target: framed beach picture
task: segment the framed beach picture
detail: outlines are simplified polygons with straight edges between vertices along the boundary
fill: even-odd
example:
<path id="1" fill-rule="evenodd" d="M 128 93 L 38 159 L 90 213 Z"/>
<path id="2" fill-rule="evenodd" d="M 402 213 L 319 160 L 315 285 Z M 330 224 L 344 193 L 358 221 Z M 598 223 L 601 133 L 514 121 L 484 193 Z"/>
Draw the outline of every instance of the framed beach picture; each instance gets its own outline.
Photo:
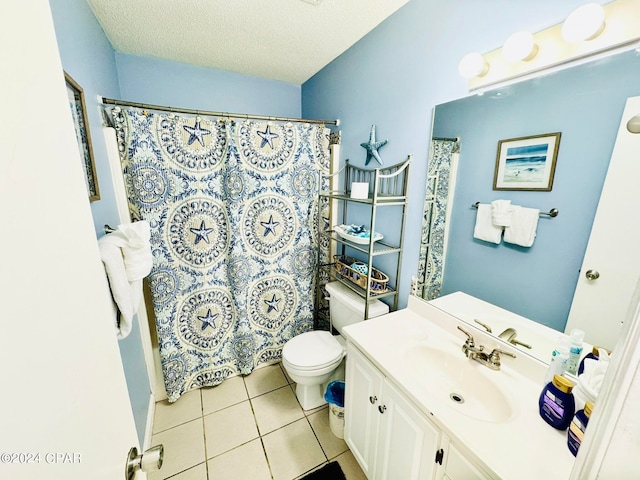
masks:
<path id="1" fill-rule="evenodd" d="M 493 190 L 518 190 L 541 191 L 551 191 L 552 189 L 561 132 L 502 140 L 498 141 L 498 145 Z"/>
<path id="2" fill-rule="evenodd" d="M 83 167 L 85 180 L 89 199 L 92 202 L 100 199 L 98 184 L 90 135 L 83 90 L 77 82 L 75 82 L 71 76 L 65 72 L 64 74 L 66 83 L 68 100 L 75 128 L 76 137 Z"/>

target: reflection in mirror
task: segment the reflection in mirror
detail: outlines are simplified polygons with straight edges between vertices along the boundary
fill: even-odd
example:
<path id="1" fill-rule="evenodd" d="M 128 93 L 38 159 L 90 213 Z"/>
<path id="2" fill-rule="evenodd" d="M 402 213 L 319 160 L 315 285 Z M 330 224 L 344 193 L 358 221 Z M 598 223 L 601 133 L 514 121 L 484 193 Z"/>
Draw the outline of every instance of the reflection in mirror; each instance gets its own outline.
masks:
<path id="1" fill-rule="evenodd" d="M 448 208 L 449 220 L 441 258 L 434 260 L 422 258 L 427 271 L 432 264 L 443 268 L 439 295 L 462 292 L 547 327 L 553 332 L 565 331 L 590 234 L 627 98 L 640 95 L 640 52 L 629 50 L 547 75 L 436 106 L 433 124 L 433 137 L 460 138 L 460 151 L 453 200 Z M 552 191 L 492 190 L 498 145 L 500 140 L 553 133 L 562 133 Z M 497 199 L 510 200 L 512 204 L 548 211 L 555 207 L 562 213 L 556 218 L 540 216 L 533 245 L 525 247 L 505 242 L 495 244 L 473 238 L 477 210 L 471 207 L 477 202 L 488 204 Z M 433 298 L 428 271 L 417 282 L 426 281 L 419 295 L 426 299 Z M 627 211 L 620 211 L 620 222 L 638 217 L 628 204 Z M 586 330 L 586 342 L 597 343 L 590 336 L 588 323 L 572 325 Z M 630 298 L 614 298 L 617 303 L 627 306 Z M 546 350 L 540 359 L 547 362 L 550 350 Z M 600 318 L 618 324 L 618 318 Z M 640 265 L 630 266 L 634 272 L 640 271 Z M 433 216 L 425 213 L 426 222 Z"/>

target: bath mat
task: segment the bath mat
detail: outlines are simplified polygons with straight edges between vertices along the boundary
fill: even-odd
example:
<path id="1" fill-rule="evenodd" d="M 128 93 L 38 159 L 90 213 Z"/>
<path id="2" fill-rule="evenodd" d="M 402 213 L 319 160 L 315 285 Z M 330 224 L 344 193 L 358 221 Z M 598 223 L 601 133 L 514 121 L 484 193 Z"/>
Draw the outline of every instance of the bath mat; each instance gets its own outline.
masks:
<path id="1" fill-rule="evenodd" d="M 347 480 L 338 462 L 334 461 L 329 463 L 321 468 L 301 478 L 301 480 Z"/>

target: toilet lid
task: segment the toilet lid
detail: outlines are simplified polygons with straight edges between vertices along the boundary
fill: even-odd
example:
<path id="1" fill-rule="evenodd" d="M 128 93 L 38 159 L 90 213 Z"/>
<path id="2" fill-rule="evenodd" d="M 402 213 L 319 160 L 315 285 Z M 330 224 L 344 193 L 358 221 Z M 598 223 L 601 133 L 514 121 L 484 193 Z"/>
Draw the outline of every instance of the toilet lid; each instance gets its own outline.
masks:
<path id="1" fill-rule="evenodd" d="M 286 342 L 282 351 L 283 358 L 289 363 L 294 366 L 302 369 L 317 368 L 330 364 L 339 360 L 344 356 L 344 348 L 333 336 L 329 331 L 311 331 L 299 335 Z"/>

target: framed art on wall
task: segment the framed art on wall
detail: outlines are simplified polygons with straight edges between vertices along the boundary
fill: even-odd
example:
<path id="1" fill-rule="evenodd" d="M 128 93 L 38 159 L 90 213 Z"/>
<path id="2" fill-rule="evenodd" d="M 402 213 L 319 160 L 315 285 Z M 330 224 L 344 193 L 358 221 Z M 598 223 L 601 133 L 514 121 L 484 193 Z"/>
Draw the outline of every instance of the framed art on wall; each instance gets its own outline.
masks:
<path id="1" fill-rule="evenodd" d="M 76 137 L 82 162 L 88 195 L 91 202 L 96 201 L 100 199 L 98 184 L 90 135 L 83 90 L 80 86 L 70 75 L 64 72 L 69 103 L 75 128 Z"/>
<path id="2" fill-rule="evenodd" d="M 551 133 L 503 140 L 499 140 L 495 169 L 493 190 L 502 190 L 551 191 L 552 188 L 561 134 L 561 132 Z"/>

